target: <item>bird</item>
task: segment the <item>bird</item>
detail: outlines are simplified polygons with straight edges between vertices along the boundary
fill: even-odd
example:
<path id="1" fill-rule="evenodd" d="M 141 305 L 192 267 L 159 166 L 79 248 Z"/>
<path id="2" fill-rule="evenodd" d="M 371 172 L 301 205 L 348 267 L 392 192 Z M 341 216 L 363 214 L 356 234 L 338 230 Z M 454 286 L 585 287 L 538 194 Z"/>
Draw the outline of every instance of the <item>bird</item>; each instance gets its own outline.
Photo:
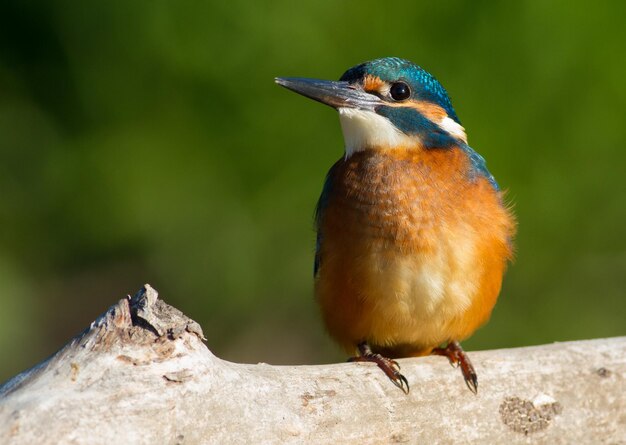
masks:
<path id="1" fill-rule="evenodd" d="M 478 389 L 478 378 L 470 359 L 460 344 L 488 320 L 500 292 L 505 270 L 512 257 L 516 220 L 503 192 L 487 167 L 484 158 L 468 145 L 466 133 L 453 107 L 447 92 L 435 77 L 414 63 L 398 57 L 385 57 L 362 63 L 349 69 L 336 81 L 294 77 L 276 77 L 278 85 L 338 110 L 344 141 L 344 154 L 328 171 L 315 212 L 316 248 L 314 263 L 314 293 L 327 331 L 351 356 L 350 361 L 375 363 L 395 385 L 408 395 L 409 384 L 396 359 L 429 355 L 445 355 L 453 366 L 460 367 L 466 385 L 475 394 Z"/>

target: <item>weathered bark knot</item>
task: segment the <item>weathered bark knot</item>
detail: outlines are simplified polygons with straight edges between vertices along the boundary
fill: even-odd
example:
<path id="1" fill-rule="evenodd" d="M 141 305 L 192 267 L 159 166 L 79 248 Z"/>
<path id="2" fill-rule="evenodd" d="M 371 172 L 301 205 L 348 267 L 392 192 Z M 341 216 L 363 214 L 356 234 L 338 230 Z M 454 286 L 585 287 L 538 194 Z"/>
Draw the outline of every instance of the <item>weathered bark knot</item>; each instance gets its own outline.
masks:
<path id="1" fill-rule="evenodd" d="M 194 334 L 204 341 L 205 339 L 202 330 L 199 324 L 185 315 L 179 310 L 167 304 L 158 298 L 158 293 L 147 283 L 142 289 L 129 299 L 130 311 L 134 324 L 150 328 L 160 337 L 167 335 L 171 340 L 176 339 L 181 337 L 184 332 Z"/>
<path id="2" fill-rule="evenodd" d="M 158 292 L 147 283 L 134 295 L 121 300 L 96 320 L 91 326 L 98 330 L 93 338 L 87 335 L 89 330 L 84 333 L 83 344 L 91 346 L 93 350 L 108 350 L 116 343 L 150 344 L 158 340 L 175 340 L 182 337 L 185 332 L 196 336 L 200 339 L 205 340 L 200 325 L 185 315 L 179 310 L 158 299 Z"/>

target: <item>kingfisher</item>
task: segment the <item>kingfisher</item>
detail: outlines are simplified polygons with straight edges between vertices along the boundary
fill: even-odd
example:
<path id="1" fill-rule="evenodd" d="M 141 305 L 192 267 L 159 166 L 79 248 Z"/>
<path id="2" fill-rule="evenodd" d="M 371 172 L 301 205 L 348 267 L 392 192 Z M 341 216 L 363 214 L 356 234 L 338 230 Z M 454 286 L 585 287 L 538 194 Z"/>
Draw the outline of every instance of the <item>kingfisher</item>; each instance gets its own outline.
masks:
<path id="1" fill-rule="evenodd" d="M 506 267 L 512 256 L 512 241 L 516 227 L 515 219 L 484 159 L 468 145 L 465 131 L 444 88 L 431 74 L 410 61 L 394 57 L 386 57 L 362 63 L 346 71 L 338 81 L 291 77 L 275 78 L 276 84 L 334 108 L 338 111 L 345 144 L 344 154 L 329 170 L 316 208 L 315 219 L 317 235 L 314 269 L 315 296 L 328 332 L 352 356 L 351 361 L 376 363 L 395 385 L 408 394 L 409 384 L 395 359 L 433 354 L 447 357 L 453 366 L 459 366 L 469 390 L 477 394 L 478 382 L 476 371 L 460 343 L 488 320 L 498 297 Z"/>

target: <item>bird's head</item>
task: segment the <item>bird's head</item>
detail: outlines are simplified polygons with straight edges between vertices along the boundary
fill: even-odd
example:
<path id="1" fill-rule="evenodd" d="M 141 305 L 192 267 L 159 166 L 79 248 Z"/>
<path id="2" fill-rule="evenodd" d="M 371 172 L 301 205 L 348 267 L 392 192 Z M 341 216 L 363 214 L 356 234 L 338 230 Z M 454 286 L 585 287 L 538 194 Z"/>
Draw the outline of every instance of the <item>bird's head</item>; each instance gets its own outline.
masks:
<path id="1" fill-rule="evenodd" d="M 389 57 L 366 62 L 351 68 L 342 75 L 339 81 L 331 81 L 302 78 L 277 78 L 276 82 L 286 88 L 335 108 L 339 111 L 345 141 L 346 157 L 357 151 L 369 149 L 381 150 L 399 147 L 445 148 L 459 143 L 466 144 L 466 136 L 444 88 L 432 75 L 413 63 L 399 58 Z"/>

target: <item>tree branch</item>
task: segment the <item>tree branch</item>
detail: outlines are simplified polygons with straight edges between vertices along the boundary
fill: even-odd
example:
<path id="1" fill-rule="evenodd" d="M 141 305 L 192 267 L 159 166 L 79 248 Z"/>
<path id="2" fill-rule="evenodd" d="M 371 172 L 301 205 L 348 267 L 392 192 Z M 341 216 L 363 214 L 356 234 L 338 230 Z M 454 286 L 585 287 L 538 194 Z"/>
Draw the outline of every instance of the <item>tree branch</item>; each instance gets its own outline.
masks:
<path id="1" fill-rule="evenodd" d="M 132 298 L 119 301 L 56 354 L 0 386 L 0 443 L 21 444 L 83 443 L 87 444 L 136 443 L 156 444 L 233 443 L 519 443 L 626 443 L 626 337 L 563 343 L 524 348 L 475 352 L 470 355 L 481 379 L 478 396 L 468 391 L 459 372 L 439 357 L 400 360 L 402 371 L 412 384 L 408 397 L 395 387 L 374 364 L 351 363 L 317 366 L 281 366 L 236 364 L 217 359 L 205 346 L 199 325 L 159 299 L 155 290 L 147 285 Z"/>

